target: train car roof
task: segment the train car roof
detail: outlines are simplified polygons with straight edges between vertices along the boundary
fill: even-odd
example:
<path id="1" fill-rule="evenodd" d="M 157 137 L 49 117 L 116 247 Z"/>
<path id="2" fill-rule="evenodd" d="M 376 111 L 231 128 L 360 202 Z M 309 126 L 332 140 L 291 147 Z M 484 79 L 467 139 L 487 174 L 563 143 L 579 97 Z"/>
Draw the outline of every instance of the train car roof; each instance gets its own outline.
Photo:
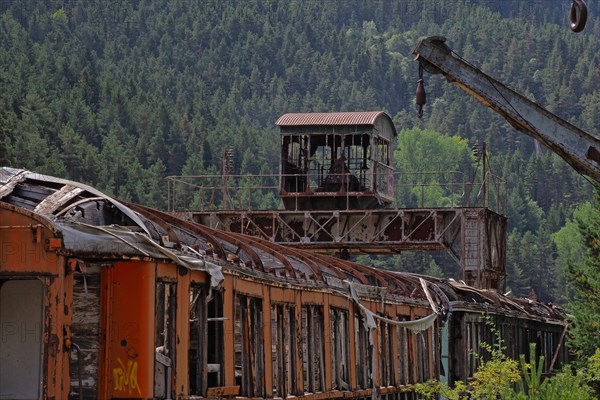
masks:
<path id="1" fill-rule="evenodd" d="M 442 314 L 455 310 L 481 309 L 482 305 L 505 313 L 524 314 L 535 319 L 563 321 L 565 313 L 559 307 L 507 296 L 491 291 L 473 288 L 452 280 L 421 276 L 409 273 L 382 270 L 329 256 L 321 255 L 279 245 L 254 237 L 212 229 L 145 206 L 116 200 L 87 185 L 18 169 L 3 167 L 0 171 L 0 208 L 31 215 L 46 222 L 62 240 L 62 250 L 65 255 L 81 258 L 104 259 L 156 259 L 169 260 L 188 269 L 196 269 L 209 272 L 212 286 L 217 286 L 223 278 L 222 271 L 269 280 L 276 284 L 308 286 L 333 290 L 348 290 L 348 284 L 360 295 L 368 297 L 403 299 L 410 303 L 428 306 Z"/>

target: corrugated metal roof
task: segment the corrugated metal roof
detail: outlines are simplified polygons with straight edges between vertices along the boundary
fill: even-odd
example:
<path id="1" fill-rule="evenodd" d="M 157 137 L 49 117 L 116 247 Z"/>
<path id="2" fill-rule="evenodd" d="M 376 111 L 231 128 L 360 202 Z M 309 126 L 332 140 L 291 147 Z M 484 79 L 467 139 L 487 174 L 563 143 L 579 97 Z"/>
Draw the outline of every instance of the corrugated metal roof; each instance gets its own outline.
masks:
<path id="1" fill-rule="evenodd" d="M 276 121 L 276 125 L 281 126 L 308 126 L 331 125 L 373 125 L 378 117 L 383 116 L 393 125 L 390 117 L 385 112 L 379 111 L 370 111 L 368 112 L 344 112 L 322 113 L 288 113 L 283 115 Z"/>

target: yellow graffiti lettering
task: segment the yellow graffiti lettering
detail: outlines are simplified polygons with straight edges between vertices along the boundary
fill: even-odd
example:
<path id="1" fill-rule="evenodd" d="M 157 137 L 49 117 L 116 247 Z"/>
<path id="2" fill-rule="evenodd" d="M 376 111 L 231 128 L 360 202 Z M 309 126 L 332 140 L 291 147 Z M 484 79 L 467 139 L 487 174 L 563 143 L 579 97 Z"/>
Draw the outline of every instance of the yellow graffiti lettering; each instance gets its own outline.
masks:
<path id="1" fill-rule="evenodd" d="M 136 361 L 128 360 L 127 368 L 123 363 L 120 358 L 116 359 L 120 366 L 116 368 L 113 368 L 114 390 L 123 391 L 128 390 L 129 395 L 132 390 L 136 390 L 141 397 L 141 390 L 139 386 L 138 379 L 138 362 Z"/>

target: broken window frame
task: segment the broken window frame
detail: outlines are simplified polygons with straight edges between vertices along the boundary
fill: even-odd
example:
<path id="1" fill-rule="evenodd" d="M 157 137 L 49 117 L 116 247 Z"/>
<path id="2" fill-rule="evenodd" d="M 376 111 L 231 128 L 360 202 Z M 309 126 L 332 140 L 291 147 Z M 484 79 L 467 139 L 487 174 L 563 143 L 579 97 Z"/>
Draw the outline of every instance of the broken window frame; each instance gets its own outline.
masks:
<path id="1" fill-rule="evenodd" d="M 394 329 L 393 325 L 379 320 L 379 355 L 380 385 L 382 387 L 395 385 L 394 350 L 393 346 L 394 334 L 393 336 Z"/>
<path id="2" fill-rule="evenodd" d="M 355 340 L 355 365 L 357 386 L 364 389 L 371 388 L 372 384 L 372 347 L 369 341 L 369 332 L 365 326 L 363 317 L 357 310 L 354 314 Z"/>
<path id="3" fill-rule="evenodd" d="M 310 393 L 323 392 L 325 379 L 324 338 L 324 314 L 322 305 L 302 305 L 302 346 L 303 360 L 302 365 L 303 371 L 304 393 Z"/>
<path id="4" fill-rule="evenodd" d="M 334 390 L 350 390 L 350 370 L 349 351 L 350 347 L 349 334 L 349 328 L 348 311 L 340 308 L 330 307 L 330 314 L 331 350 L 331 372 L 332 384 L 331 388 Z"/>
<path id="5" fill-rule="evenodd" d="M 235 377 L 236 385 L 240 387 L 240 396 L 247 397 L 264 397 L 265 393 L 265 362 L 264 357 L 265 353 L 263 333 L 263 308 L 262 310 L 263 299 L 238 293 L 235 297 L 235 313 L 234 336 L 235 366 Z"/>
<path id="6" fill-rule="evenodd" d="M 192 284 L 190 288 L 189 331 L 190 344 L 188 352 L 189 395 L 207 396 L 208 388 L 224 386 L 224 339 L 223 294 L 221 290 L 210 289 L 206 285 Z"/>
<path id="7" fill-rule="evenodd" d="M 285 303 L 273 303 L 271 306 L 271 325 L 272 341 L 271 346 L 272 370 L 273 397 L 286 398 L 287 396 L 296 394 L 295 385 L 297 368 L 296 363 L 296 329 L 297 323 L 295 314 L 296 306 Z"/>
<path id="8" fill-rule="evenodd" d="M 172 380 L 174 368 L 176 364 L 176 322 L 177 300 L 177 284 L 166 280 L 156 280 L 155 291 L 155 360 L 154 395 L 156 399 L 167 399 L 173 397 L 173 393 Z M 164 368 L 165 371 L 164 382 L 161 382 L 157 375 L 159 368 Z M 161 361 L 168 361 L 168 366 Z M 162 386 L 164 383 L 164 393 L 162 393 Z"/>

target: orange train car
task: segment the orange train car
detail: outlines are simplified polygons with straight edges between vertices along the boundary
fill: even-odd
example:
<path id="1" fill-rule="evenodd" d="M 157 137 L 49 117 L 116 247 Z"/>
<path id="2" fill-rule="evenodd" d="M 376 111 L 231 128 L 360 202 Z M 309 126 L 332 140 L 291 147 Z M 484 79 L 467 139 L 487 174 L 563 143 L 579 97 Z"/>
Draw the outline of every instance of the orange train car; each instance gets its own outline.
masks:
<path id="1" fill-rule="evenodd" d="M 471 359 L 471 350 L 477 351 L 480 341 L 490 339 L 481 311 L 494 318 L 516 353 L 530 341 L 535 340 L 554 364 L 545 369 L 556 367 L 567 357 L 562 344 L 566 327 L 561 309 L 467 287 L 455 282 L 375 269 L 346 261 L 282 247 L 254 238 L 213 230 L 146 207 L 119 202 L 85 185 L 11 168 L 0 169 L 0 399 L 138 399 L 259 398 L 368 398 L 413 399 L 412 385 L 429 379 L 464 380 L 475 370 L 477 360 Z"/>

